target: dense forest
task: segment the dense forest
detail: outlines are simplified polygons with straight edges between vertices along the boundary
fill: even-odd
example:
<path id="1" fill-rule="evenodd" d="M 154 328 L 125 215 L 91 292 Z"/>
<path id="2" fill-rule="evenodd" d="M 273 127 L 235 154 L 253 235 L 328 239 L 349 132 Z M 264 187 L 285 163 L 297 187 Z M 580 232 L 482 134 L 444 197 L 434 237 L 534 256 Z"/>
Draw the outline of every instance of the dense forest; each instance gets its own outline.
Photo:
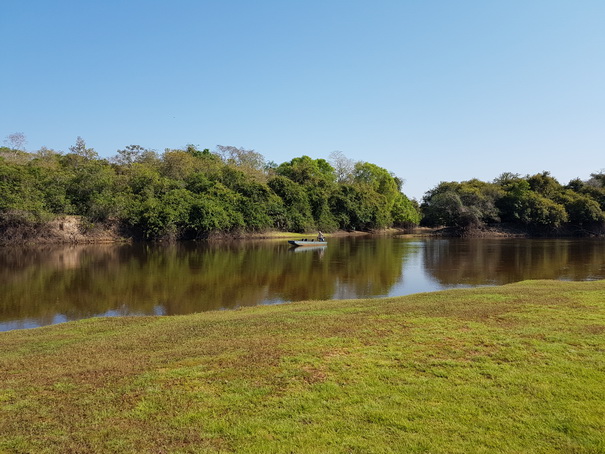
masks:
<path id="1" fill-rule="evenodd" d="M 127 146 L 108 159 L 103 159 L 79 137 L 66 153 L 43 148 L 35 152 L 23 151 L 24 135 L 17 133 L 8 137 L 7 146 L 0 148 L 0 233 L 23 226 L 42 225 L 55 218 L 66 215 L 80 216 L 84 226 L 92 227 L 109 222 L 119 225 L 123 235 L 148 240 L 205 238 L 212 234 L 241 234 L 271 230 L 295 232 L 349 230 L 368 231 L 393 227 L 409 227 L 419 225 L 430 227 L 451 227 L 455 232 L 462 233 L 484 228 L 510 226 L 538 235 L 589 235 L 605 233 L 605 172 L 594 173 L 587 181 L 576 179 L 563 186 L 547 172 L 524 176 L 505 172 L 491 183 L 475 179 L 462 182 L 443 182 L 426 192 L 421 204 L 406 197 L 402 191 L 403 181 L 388 170 L 367 162 L 355 162 L 337 151 L 331 154 L 329 160 L 301 156 L 280 164 L 266 161 L 262 155 L 252 150 L 220 145 L 213 151 L 189 145 L 181 149 L 166 149 L 162 154 L 136 145 Z"/>
<path id="2" fill-rule="evenodd" d="M 45 148 L 32 152 L 23 151 L 21 135 L 12 135 L 12 146 L 0 147 L 0 232 L 11 227 L 45 223 L 61 215 L 80 215 L 88 226 L 110 221 L 119 223 L 127 235 L 147 240 L 204 238 L 215 232 L 236 234 L 274 229 L 292 232 L 381 229 L 394 226 L 404 227 L 418 224 L 420 220 L 419 206 L 401 192 L 402 180 L 385 169 L 367 162 L 354 162 L 339 152 L 332 153 L 330 161 L 302 156 L 280 164 L 268 162 L 256 151 L 228 146 L 218 146 L 214 152 L 189 145 L 181 149 L 167 149 L 161 154 L 137 145 L 127 146 L 110 159 L 103 159 L 79 137 L 66 154 Z"/>
<path id="3" fill-rule="evenodd" d="M 534 234 L 567 234 L 584 235 L 603 234 L 605 230 L 605 172 L 593 173 L 586 182 L 576 178 L 565 185 L 561 184 L 547 172 L 523 177 L 517 174 L 504 173 L 490 183 L 475 179 L 462 182 L 443 182 L 426 193 L 421 206 L 423 216 L 422 223 L 427 226 L 448 226 L 463 230 L 470 230 L 486 226 L 511 225 Z"/>

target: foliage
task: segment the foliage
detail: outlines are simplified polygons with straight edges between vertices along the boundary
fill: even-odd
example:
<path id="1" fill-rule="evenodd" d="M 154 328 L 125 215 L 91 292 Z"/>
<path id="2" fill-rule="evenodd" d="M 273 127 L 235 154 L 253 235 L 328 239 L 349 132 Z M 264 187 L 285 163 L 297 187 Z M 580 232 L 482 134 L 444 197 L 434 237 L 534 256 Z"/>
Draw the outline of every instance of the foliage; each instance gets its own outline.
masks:
<path id="1" fill-rule="evenodd" d="M 224 163 L 260 180 L 264 180 L 264 170 L 266 166 L 264 157 L 259 153 L 252 150 L 230 146 L 217 145 L 219 157 L 220 156 Z"/>
<path id="2" fill-rule="evenodd" d="M 92 160 L 98 158 L 97 152 L 92 148 L 88 148 L 84 139 L 78 136 L 76 142 L 73 146 L 69 147 L 70 152 L 84 159 L 88 160 Z"/>
<path id="3" fill-rule="evenodd" d="M 392 207 L 391 216 L 394 225 L 398 227 L 404 227 L 404 228 L 416 226 L 420 223 L 421 218 L 419 206 L 415 200 L 410 200 L 404 193 L 399 193 L 396 197 Z"/>
<path id="4" fill-rule="evenodd" d="M 314 222 L 311 213 L 311 207 L 309 202 L 307 193 L 301 185 L 290 179 L 284 176 L 277 175 L 268 181 L 268 185 L 271 189 L 283 202 L 284 208 L 280 216 L 276 220 L 277 227 L 287 231 L 302 232 L 310 230 L 313 226 Z"/>
<path id="5" fill-rule="evenodd" d="M 597 233 L 605 229 L 605 189 L 602 189 L 598 174 L 593 174 L 592 179 L 585 182 L 578 179 L 572 180 L 567 186 L 563 186 L 546 171 L 538 174 L 524 177 L 511 173 L 504 173 L 492 183 L 483 182 L 476 179 L 462 182 L 443 182 L 425 194 L 421 208 L 423 213 L 422 224 L 430 226 L 479 227 L 505 222 L 515 224 L 540 232 L 549 232 L 562 229 L 573 231 L 591 229 Z"/>
<path id="6" fill-rule="evenodd" d="M 0 212 L 20 212 L 24 214 L 25 218 L 38 219 L 48 213 L 44 201 L 44 195 L 37 181 L 35 173 L 31 167 L 6 163 L 4 159 L 0 158 Z"/>
<path id="7" fill-rule="evenodd" d="M 339 191 L 332 195 L 330 202 L 332 207 L 332 211 L 336 213 L 336 219 L 341 229 L 352 230 L 368 230 L 377 226 L 378 222 L 382 223 L 382 217 L 378 214 L 380 206 L 372 205 L 372 199 L 369 194 L 352 185 L 342 185 Z"/>
<path id="8" fill-rule="evenodd" d="M 575 225 L 581 226 L 590 225 L 596 223 L 603 223 L 605 220 L 605 214 L 602 210 L 597 201 L 585 194 L 575 192 L 568 189 L 560 192 L 556 197 L 557 202 L 563 205 L 568 215 L 569 222 Z"/>
<path id="9" fill-rule="evenodd" d="M 476 227 L 501 220 L 495 203 L 501 198 L 502 192 L 496 185 L 482 182 L 475 179 L 461 183 L 449 182 L 443 182 L 426 194 L 422 207 L 424 215 L 423 224 L 431 226 L 443 225 L 461 227 Z"/>
<path id="10" fill-rule="evenodd" d="M 605 231 L 605 175 L 603 171 L 592 174 L 587 181 L 576 179 L 563 186 L 547 172 L 522 177 L 518 174 L 504 173 L 491 183 L 475 179 L 461 182 L 443 182 L 427 192 L 420 206 L 401 192 L 403 180 L 385 169 L 368 162 L 354 162 L 337 151 L 330 155 L 331 162 L 302 155 L 280 165 L 267 161 L 258 152 L 230 146 L 218 146 L 215 152 L 192 145 L 179 149 L 167 149 L 161 154 L 138 145 L 128 145 L 109 160 L 103 159 L 80 136 L 66 154 L 43 148 L 31 154 L 24 150 L 25 136 L 16 133 L 5 141 L 10 147 L 0 147 L 0 213 L 12 213 L 11 218 L 39 222 L 54 216 L 69 214 L 84 216 L 90 222 L 117 220 L 146 239 L 204 237 L 214 232 L 262 231 L 274 228 L 296 232 L 318 230 L 369 230 L 417 225 L 450 226 L 465 229 L 501 223 L 513 223 L 538 232 L 567 231 L 585 233 Z"/>
<path id="11" fill-rule="evenodd" d="M 148 240 L 204 237 L 214 232 L 262 231 L 273 228 L 298 232 L 317 230 L 332 231 L 339 228 L 368 230 L 397 226 L 408 227 L 419 222 L 419 209 L 400 191 L 402 180 L 376 165 L 364 162 L 354 163 L 341 154 L 333 155 L 339 165 L 339 174 L 327 160 L 302 156 L 281 164 L 267 163 L 257 151 L 218 145 L 216 153 L 190 144 L 182 149 L 166 149 L 161 155 L 134 143 L 121 149 L 109 160 L 103 159 L 79 137 L 66 155 L 44 148 L 35 153 L 5 147 L 1 150 L 0 210 L 25 213 L 33 219 L 68 214 L 84 216 L 91 223 L 117 219 L 136 234 Z"/>
<path id="12" fill-rule="evenodd" d="M 304 185 L 313 185 L 322 182 L 327 183 L 334 182 L 336 178 L 333 167 L 324 159 L 318 159 L 314 160 L 307 155 L 301 157 L 295 158 L 289 162 L 283 163 L 276 168 L 276 173 L 286 177 L 299 184 Z"/>
<path id="13" fill-rule="evenodd" d="M 127 166 L 133 163 L 142 156 L 147 151 L 139 145 L 129 145 L 121 150 L 117 150 L 117 156 L 113 159 L 118 164 Z"/>

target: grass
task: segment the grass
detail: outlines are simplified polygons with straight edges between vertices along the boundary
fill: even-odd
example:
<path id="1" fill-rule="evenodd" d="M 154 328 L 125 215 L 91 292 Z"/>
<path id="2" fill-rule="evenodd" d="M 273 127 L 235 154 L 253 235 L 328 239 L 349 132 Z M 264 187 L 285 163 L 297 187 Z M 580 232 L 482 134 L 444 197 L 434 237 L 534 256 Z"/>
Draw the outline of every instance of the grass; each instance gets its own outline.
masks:
<path id="1" fill-rule="evenodd" d="M 93 319 L 31 330 L 0 333 L 0 452 L 54 453 L 58 452 L 181 453 L 230 452 L 255 453 L 555 453 L 604 453 L 605 445 L 605 281 L 580 283 L 533 281 L 492 288 L 458 290 L 385 299 L 311 302 L 182 316 Z"/>

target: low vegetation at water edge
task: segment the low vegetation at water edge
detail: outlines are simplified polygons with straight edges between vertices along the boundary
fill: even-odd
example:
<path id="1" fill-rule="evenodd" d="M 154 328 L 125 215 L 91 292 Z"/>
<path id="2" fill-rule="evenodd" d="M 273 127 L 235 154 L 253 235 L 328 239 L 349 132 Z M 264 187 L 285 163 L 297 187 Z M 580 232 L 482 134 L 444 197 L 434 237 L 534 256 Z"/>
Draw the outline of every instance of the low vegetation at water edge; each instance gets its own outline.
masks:
<path id="1" fill-rule="evenodd" d="M 37 329 L 0 333 L 0 452 L 103 452 L 138 453 L 143 452 L 358 453 L 419 452 L 444 453 L 548 453 L 552 452 L 597 453 L 605 451 L 605 281 L 583 283 L 536 281 L 491 288 L 467 289 L 384 299 L 308 302 L 184 316 L 92 319 Z"/>

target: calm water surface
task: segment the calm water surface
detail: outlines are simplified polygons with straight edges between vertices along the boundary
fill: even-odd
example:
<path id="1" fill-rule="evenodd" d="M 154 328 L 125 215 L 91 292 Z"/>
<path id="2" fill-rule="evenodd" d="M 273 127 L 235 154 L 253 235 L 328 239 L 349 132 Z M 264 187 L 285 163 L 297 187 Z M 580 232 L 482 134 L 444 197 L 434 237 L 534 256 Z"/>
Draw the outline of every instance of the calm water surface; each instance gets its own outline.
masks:
<path id="1" fill-rule="evenodd" d="M 601 239 L 562 240 L 492 239 L 461 240 L 453 239 L 422 239 L 403 237 L 354 237 L 330 239 L 329 246 L 318 249 L 291 249 L 285 241 L 240 242 L 211 244 L 199 243 L 171 245 L 114 245 L 64 246 L 0 249 L 0 331 L 35 327 L 96 316 L 187 314 L 202 311 L 315 299 L 334 299 L 393 296 L 451 288 L 502 284 L 528 279 L 590 280 L 605 279 L 605 241 Z"/>

